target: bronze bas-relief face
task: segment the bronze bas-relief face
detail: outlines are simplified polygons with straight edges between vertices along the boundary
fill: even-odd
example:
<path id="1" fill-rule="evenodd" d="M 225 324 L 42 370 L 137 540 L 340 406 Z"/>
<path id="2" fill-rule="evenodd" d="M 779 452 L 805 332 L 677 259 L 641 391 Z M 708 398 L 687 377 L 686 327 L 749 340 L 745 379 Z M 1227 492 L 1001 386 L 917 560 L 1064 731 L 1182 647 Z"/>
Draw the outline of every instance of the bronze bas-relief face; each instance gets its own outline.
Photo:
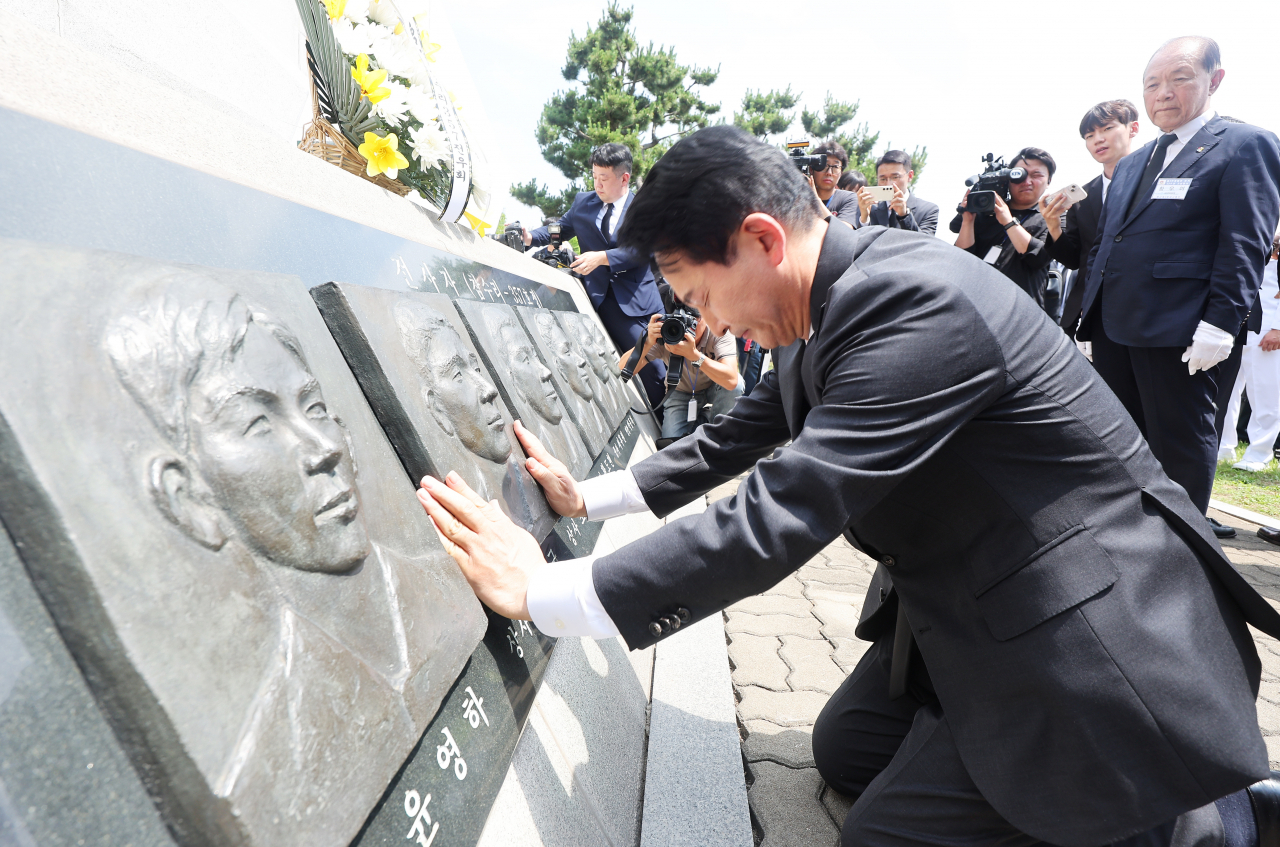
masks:
<path id="1" fill-rule="evenodd" d="M 594 398 L 594 390 L 590 383 L 587 371 L 589 366 L 587 361 L 552 317 L 544 314 L 536 323 L 545 341 L 554 355 L 562 377 L 569 385 L 573 392 L 583 399 L 589 401 Z"/>
<path id="2" fill-rule="evenodd" d="M 371 544 L 362 521 L 354 468 L 343 426 L 327 410 L 320 385 L 304 364 L 280 340 L 259 324 L 250 324 L 239 352 L 221 367 L 201 374 L 189 389 L 190 454 L 218 505 L 249 547 L 272 562 L 305 571 L 337 573 L 353 569 L 368 555 Z"/>
<path id="3" fill-rule="evenodd" d="M 542 418 L 552 425 L 558 425 L 563 417 L 563 408 L 558 394 L 552 382 L 552 373 L 539 360 L 524 332 L 507 319 L 496 324 L 490 323 L 490 329 L 506 355 L 515 389 L 522 399 L 527 404 Z"/>
<path id="4" fill-rule="evenodd" d="M 433 334 L 425 355 L 430 367 L 424 377 L 428 404 L 441 423 L 446 421 L 459 439 L 472 453 L 496 463 L 504 463 L 513 449 L 504 431 L 505 424 L 496 402 L 498 393 L 494 385 L 484 376 L 477 357 L 466 348 L 453 328 L 441 328 Z"/>

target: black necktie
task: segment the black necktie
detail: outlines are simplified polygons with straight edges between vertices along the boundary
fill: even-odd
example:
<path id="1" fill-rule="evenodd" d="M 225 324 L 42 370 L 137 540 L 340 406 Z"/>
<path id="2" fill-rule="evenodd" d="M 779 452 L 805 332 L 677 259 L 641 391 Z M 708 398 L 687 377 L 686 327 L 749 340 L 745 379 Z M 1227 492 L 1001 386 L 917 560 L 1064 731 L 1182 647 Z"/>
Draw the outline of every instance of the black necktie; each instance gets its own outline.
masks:
<path id="1" fill-rule="evenodd" d="M 606 242 L 612 243 L 612 238 L 610 232 L 610 226 L 613 209 L 613 204 L 611 203 L 606 206 L 603 218 L 601 224 L 601 231 L 605 238 Z"/>
<path id="2" fill-rule="evenodd" d="M 1173 133 L 1166 133 L 1159 138 L 1155 151 L 1144 172 L 1126 214 L 1126 218 L 1138 203 L 1147 196 L 1158 175 L 1164 167 L 1167 148 L 1177 139 L 1177 135 Z"/>

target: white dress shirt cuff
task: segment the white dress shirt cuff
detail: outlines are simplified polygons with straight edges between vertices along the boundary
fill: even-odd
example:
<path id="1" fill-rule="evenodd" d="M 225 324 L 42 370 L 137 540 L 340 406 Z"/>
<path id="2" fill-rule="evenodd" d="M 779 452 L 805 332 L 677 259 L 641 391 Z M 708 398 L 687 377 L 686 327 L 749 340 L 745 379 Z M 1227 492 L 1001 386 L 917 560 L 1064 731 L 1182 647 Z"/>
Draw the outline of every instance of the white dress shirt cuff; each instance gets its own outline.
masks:
<path id="1" fill-rule="evenodd" d="M 649 511 L 638 485 L 630 470 L 620 470 L 579 482 L 579 490 L 583 498 L 589 521 L 600 521 L 615 517 Z"/>
<path id="2" fill-rule="evenodd" d="M 592 568 L 595 556 L 550 563 L 533 573 L 527 588 L 527 605 L 533 622 L 541 632 L 553 637 L 580 636 L 602 639 L 619 635 L 619 631 L 603 607 L 596 593 L 592 577 Z"/>

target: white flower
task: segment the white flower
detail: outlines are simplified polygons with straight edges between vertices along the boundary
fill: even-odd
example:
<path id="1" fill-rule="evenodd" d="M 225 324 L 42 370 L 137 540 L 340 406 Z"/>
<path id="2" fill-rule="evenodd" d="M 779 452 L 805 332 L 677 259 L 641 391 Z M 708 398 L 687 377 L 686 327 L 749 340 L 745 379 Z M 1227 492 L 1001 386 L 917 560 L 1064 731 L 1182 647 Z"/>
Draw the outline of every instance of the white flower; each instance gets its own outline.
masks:
<path id="1" fill-rule="evenodd" d="M 418 128 L 411 128 L 409 132 L 411 137 L 410 146 L 414 155 L 424 167 L 429 167 L 441 162 L 449 161 L 450 153 L 450 147 L 444 132 L 435 122 L 429 122 Z"/>
<path id="2" fill-rule="evenodd" d="M 421 66 L 420 53 L 415 48 L 411 39 L 406 34 L 398 34 L 384 27 L 377 27 L 379 33 L 373 45 L 374 55 L 377 59 L 379 67 L 385 68 L 391 75 L 409 79 Z M 388 0 L 381 0 L 384 4 Z"/>
<path id="3" fill-rule="evenodd" d="M 415 85 L 407 89 L 405 98 L 410 112 L 416 119 L 424 124 L 437 120 L 438 112 L 434 99 L 427 88 Z"/>
<path id="4" fill-rule="evenodd" d="M 352 56 L 371 53 L 373 49 L 373 27 L 366 23 L 360 23 L 354 24 L 345 18 L 341 18 L 332 22 L 332 26 L 335 37 L 344 54 Z"/>
<path id="5" fill-rule="evenodd" d="M 366 23 L 368 16 L 368 12 L 369 0 L 347 0 L 343 14 L 344 17 L 356 23 Z"/>
<path id="6" fill-rule="evenodd" d="M 400 22 L 396 9 L 389 0 L 368 0 L 368 17 L 378 23 L 393 27 Z"/>
<path id="7" fill-rule="evenodd" d="M 389 123 L 399 126 L 403 124 L 409 107 L 406 99 L 409 89 L 403 85 L 389 79 L 383 85 L 391 94 L 374 105 L 373 111 Z"/>

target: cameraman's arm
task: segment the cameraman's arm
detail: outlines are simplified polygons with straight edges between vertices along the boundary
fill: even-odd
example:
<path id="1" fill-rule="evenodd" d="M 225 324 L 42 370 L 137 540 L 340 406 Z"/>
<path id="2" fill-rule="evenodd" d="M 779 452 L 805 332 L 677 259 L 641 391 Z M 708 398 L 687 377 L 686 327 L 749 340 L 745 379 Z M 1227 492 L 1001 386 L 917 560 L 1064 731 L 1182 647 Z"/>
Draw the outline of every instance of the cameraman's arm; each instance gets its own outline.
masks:
<path id="1" fill-rule="evenodd" d="M 705 359 L 700 367 L 705 374 L 716 384 L 728 390 L 736 388 L 741 378 L 737 368 L 737 359 L 736 355 L 718 360 L 709 357 Z"/>
<path id="2" fill-rule="evenodd" d="M 637 371 L 647 365 L 649 360 L 647 356 L 656 340 L 661 336 L 662 315 L 654 314 L 650 318 L 646 331 L 638 343 L 641 347 L 640 357 L 643 363 L 637 367 Z M 634 346 L 618 359 L 618 369 L 624 369 L 635 350 Z"/>
<path id="3" fill-rule="evenodd" d="M 970 212 L 964 212 L 960 215 L 961 223 L 955 246 L 969 251 L 976 243 L 975 227 L 976 215 Z M 967 203 L 969 191 L 967 189 L 960 205 L 964 207 Z"/>
<path id="4" fill-rule="evenodd" d="M 550 237 L 547 226 L 542 226 L 531 231 L 525 230 L 530 239 L 524 243 L 528 246 L 540 247 L 550 243 Z"/>
<path id="5" fill-rule="evenodd" d="M 606 258 L 606 263 L 610 268 L 612 272 L 616 273 L 647 265 L 650 258 L 632 249 L 619 247 L 603 251 Z"/>

